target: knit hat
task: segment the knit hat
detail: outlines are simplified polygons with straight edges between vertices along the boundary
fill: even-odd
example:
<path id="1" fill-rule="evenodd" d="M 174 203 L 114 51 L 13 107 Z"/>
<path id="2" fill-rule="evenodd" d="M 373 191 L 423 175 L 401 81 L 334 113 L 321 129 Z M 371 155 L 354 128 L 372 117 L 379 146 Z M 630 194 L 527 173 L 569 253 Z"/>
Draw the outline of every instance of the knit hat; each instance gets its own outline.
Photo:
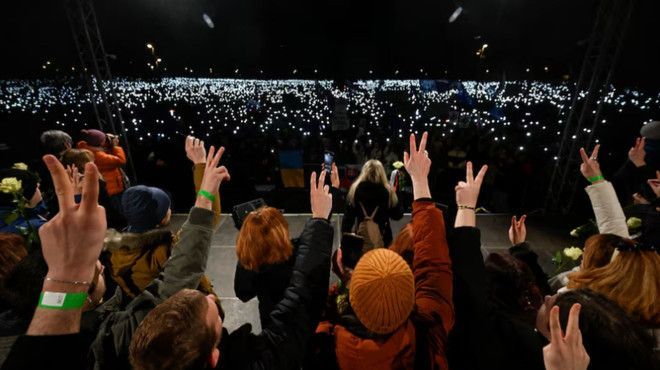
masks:
<path id="1" fill-rule="evenodd" d="M 33 197 L 36 192 L 39 181 L 39 177 L 29 171 L 21 169 L 11 168 L 13 169 L 4 169 L 0 170 L 0 182 L 6 178 L 15 178 L 21 182 L 21 187 L 23 192 L 23 196 L 29 201 Z M 0 206 L 13 206 L 14 195 L 8 193 L 0 192 Z"/>
<path id="2" fill-rule="evenodd" d="M 653 121 L 644 125 L 640 130 L 640 135 L 643 137 L 654 140 L 660 140 L 660 121 Z"/>
<path id="3" fill-rule="evenodd" d="M 85 141 L 90 145 L 93 146 L 102 146 L 106 139 L 106 134 L 99 130 L 93 129 L 85 129 L 81 130 L 81 139 Z"/>
<path id="4" fill-rule="evenodd" d="M 369 330 L 378 334 L 388 334 L 393 332 L 407 320 L 413 308 L 415 291 L 413 274 L 406 262 L 396 253 L 384 248 L 379 248 L 366 253 L 357 264 L 350 281 L 350 303 L 358 319 Z"/>
<path id="5" fill-rule="evenodd" d="M 123 213 L 128 223 L 128 231 L 139 233 L 148 231 L 155 228 L 163 219 L 166 215 L 171 205 L 171 201 L 169 197 L 165 192 L 158 188 L 139 185 L 127 189 L 123 194 L 121 200 Z"/>

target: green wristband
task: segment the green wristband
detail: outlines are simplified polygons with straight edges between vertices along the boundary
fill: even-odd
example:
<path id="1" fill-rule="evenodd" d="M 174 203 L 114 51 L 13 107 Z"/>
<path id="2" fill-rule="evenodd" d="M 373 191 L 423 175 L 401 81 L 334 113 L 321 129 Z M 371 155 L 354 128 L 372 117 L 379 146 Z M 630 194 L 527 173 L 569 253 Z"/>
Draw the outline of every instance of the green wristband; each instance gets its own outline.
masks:
<path id="1" fill-rule="evenodd" d="M 88 296 L 87 292 L 68 293 L 58 292 L 51 292 L 47 291 L 41 293 L 38 306 L 40 308 L 62 310 L 74 310 L 82 308 L 85 303 Z"/>
<path id="2" fill-rule="evenodd" d="M 215 201 L 215 196 L 211 193 L 205 190 L 199 190 L 198 195 L 199 195 L 213 202 Z"/>
<path id="3" fill-rule="evenodd" d="M 593 183 L 597 181 L 604 180 L 604 176 L 602 175 L 598 175 L 596 176 L 587 178 L 590 183 Z"/>

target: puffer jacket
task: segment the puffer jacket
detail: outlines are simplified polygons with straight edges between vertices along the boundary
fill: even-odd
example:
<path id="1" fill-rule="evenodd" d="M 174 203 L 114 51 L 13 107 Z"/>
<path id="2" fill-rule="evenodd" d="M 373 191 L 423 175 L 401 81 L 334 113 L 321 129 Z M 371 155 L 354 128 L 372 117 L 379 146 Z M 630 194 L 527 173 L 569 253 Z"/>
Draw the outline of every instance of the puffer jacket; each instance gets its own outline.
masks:
<path id="1" fill-rule="evenodd" d="M 126 163 L 126 157 L 123 149 L 119 146 L 114 146 L 110 148 L 104 148 L 92 146 L 85 141 L 81 141 L 77 143 L 77 149 L 86 149 L 92 151 L 95 157 L 95 163 L 106 182 L 106 188 L 108 195 L 112 196 L 123 192 L 125 188 L 123 176 L 120 170 Z"/>
<path id="2" fill-rule="evenodd" d="M 299 245 L 288 286 L 284 292 L 283 297 L 271 312 L 269 322 L 258 335 L 251 333 L 251 324 L 245 324 L 230 334 L 224 328 L 220 346 L 220 361 L 217 369 L 227 370 L 229 369 L 270 370 L 300 369 L 305 357 L 310 339 L 318 323 L 321 311 L 325 300 L 330 268 L 330 258 L 332 247 L 334 229 L 326 219 L 311 219 L 307 223 L 299 239 Z"/>
<path id="3" fill-rule="evenodd" d="M 209 210 L 193 207 L 186 222 L 182 227 L 179 245 L 174 250 L 161 275 L 123 309 L 116 310 L 117 300 L 113 299 L 105 303 L 90 313 L 96 315 L 88 327 L 83 319 L 80 333 L 62 335 L 20 336 L 12 348 L 2 369 L 79 369 L 90 367 L 97 369 L 131 369 L 128 359 L 130 342 L 135 331 L 140 323 L 149 312 L 159 304 L 182 289 L 193 289 L 198 285 L 207 263 L 213 233 L 212 224 L 213 213 Z M 93 338 L 91 349 L 87 338 L 90 333 Z M 118 288 L 117 294 L 120 299 L 123 295 Z"/>
<path id="4" fill-rule="evenodd" d="M 599 233 L 604 234 L 614 234 L 624 238 L 630 238 L 629 232 L 626 222 L 626 218 L 614 188 L 610 182 L 603 181 L 598 183 L 587 186 L 585 189 L 590 199 L 598 227 Z"/>
<path id="5" fill-rule="evenodd" d="M 113 229 L 109 229 L 106 234 L 104 250 L 110 253 L 110 271 L 113 279 L 128 297 L 134 298 L 142 292 L 160 273 L 163 269 L 178 241 L 171 231 L 163 229 L 157 229 L 141 233 L 121 233 Z M 214 293 L 209 279 L 204 275 L 200 282 L 199 290 L 206 294 Z"/>
<path id="6" fill-rule="evenodd" d="M 442 213 L 430 199 L 420 199 L 413 202 L 413 247 L 414 251 L 413 270 L 415 281 L 415 307 L 409 319 L 394 332 L 386 336 L 372 336 L 359 329 L 360 323 L 343 321 L 351 316 L 344 317 L 334 328 L 337 362 L 342 370 L 355 369 L 447 369 L 446 346 L 448 335 L 454 323 L 454 312 L 452 300 L 452 270 Z"/>

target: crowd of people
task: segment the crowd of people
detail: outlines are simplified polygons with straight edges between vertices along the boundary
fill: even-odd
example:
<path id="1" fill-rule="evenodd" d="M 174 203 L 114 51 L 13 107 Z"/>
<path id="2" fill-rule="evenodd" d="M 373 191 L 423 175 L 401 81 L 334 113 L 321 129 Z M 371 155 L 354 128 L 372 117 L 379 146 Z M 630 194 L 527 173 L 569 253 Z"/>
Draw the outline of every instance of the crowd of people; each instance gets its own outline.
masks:
<path id="1" fill-rule="evenodd" d="M 389 180 L 382 159 L 368 156 L 347 192 L 339 247 L 333 251 L 334 229 L 331 222 L 342 182 L 337 163 L 318 165 L 309 177 L 309 219 L 298 237 L 291 237 L 285 216 L 278 209 L 266 206 L 253 210 L 242 220 L 236 243 L 237 265 L 234 282 L 235 295 L 245 301 L 257 297 L 262 331 L 255 334 L 248 323 L 230 333 L 222 324 L 226 317 L 238 313 L 225 310 L 205 273 L 212 239 L 221 221 L 221 192 L 227 183 L 241 180 L 234 168 L 220 163 L 233 149 L 206 145 L 202 139 L 187 135 L 183 148 L 192 168 L 195 202 L 181 228 L 174 233 L 164 228 L 171 220 L 173 197 L 161 188 L 131 184 L 125 176 L 126 156 L 116 136 L 93 129 L 81 129 L 77 143 L 64 131 L 48 130 L 39 137 L 45 152 L 42 165 L 34 168 L 20 162 L 0 171 L 0 361 L 3 369 L 67 368 L 74 369 L 541 369 L 553 370 L 582 369 L 660 369 L 660 250 L 660 177 L 657 144 L 660 139 L 660 121 L 645 124 L 624 168 L 615 175 L 601 169 L 599 159 L 608 148 L 580 149 L 580 166 L 599 232 L 585 241 L 581 266 L 553 279 L 539 265 L 537 256 L 526 237 L 526 215 L 513 216 L 509 236 L 512 245 L 507 252 L 484 252 L 476 215 L 482 188 L 492 174 L 490 162 L 477 169 L 468 153 L 456 159 L 461 176 L 453 184 L 453 207 L 438 205 L 431 189 L 432 159 L 444 154 L 429 133 L 411 134 L 407 143 L 392 136 L 392 147 L 401 148 L 401 165 Z M 412 218 L 401 230 L 393 230 L 390 221 L 403 217 L 401 187 L 410 187 Z M 631 236 L 628 231 L 624 209 L 642 218 L 641 232 Z M 330 286 L 330 273 L 339 280 Z"/>
<path id="2" fill-rule="evenodd" d="M 158 80 L 118 79 L 111 82 L 123 118 L 138 181 L 168 191 L 177 201 L 173 207 L 182 213 L 193 203 L 185 176 L 172 178 L 171 171 L 186 165 L 177 153 L 188 133 L 228 148 L 225 162 L 235 170 L 237 181 L 226 185 L 225 191 L 231 198 L 242 202 L 261 197 L 277 207 L 292 212 L 305 212 L 304 193 L 297 197 L 282 195 L 284 186 L 280 169 L 285 167 L 281 156 L 288 151 L 300 151 L 306 179 L 323 156 L 325 149 L 334 152 L 342 179 L 353 180 L 366 159 L 380 159 L 388 175 L 403 158 L 400 140 L 412 132 L 428 131 L 431 135 L 433 168 L 429 178 L 432 194 L 439 202 L 450 203 L 453 198 L 453 185 L 462 175 L 466 157 L 479 164 L 488 162 L 491 174 L 482 190 L 482 206 L 492 212 L 522 212 L 544 207 L 547 178 L 551 175 L 574 90 L 574 84 L 525 81 L 486 82 L 462 81 L 378 80 L 369 81 L 244 80 L 166 78 Z M 0 122 L 8 126 L 0 140 L 0 163 L 6 166 L 18 161 L 37 163 L 35 138 L 12 128 L 20 127 L 33 132 L 56 129 L 74 133 L 97 126 L 91 99 L 77 80 L 22 80 L 0 81 Z M 601 114 L 603 128 L 595 133 L 595 139 L 607 146 L 611 158 L 621 158 L 629 148 L 625 138 L 632 140 L 641 125 L 659 115 L 660 95 L 653 92 L 614 88 L 604 96 Z M 411 211 L 407 190 L 402 200 L 406 212 Z M 619 166 L 608 158 L 603 158 L 603 166 Z M 129 177 L 133 176 L 130 165 L 124 168 Z M 591 135 L 587 124 L 581 135 Z M 344 198 L 350 185 L 341 188 Z M 103 130 L 113 132 L 107 121 Z"/>

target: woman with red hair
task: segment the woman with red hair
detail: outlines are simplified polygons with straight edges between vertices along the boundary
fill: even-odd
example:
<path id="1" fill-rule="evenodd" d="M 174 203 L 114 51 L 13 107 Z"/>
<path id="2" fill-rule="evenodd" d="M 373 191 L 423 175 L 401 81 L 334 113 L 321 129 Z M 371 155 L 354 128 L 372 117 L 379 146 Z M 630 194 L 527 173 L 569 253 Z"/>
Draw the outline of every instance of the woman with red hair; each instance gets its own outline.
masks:
<path id="1" fill-rule="evenodd" d="M 244 221 L 237 239 L 236 249 L 238 260 L 234 281 L 234 289 L 237 297 L 245 302 L 257 296 L 259 301 L 259 310 L 262 327 L 266 326 L 270 319 L 269 314 L 275 306 L 281 299 L 290 279 L 297 248 L 297 239 L 290 240 L 288 227 L 288 223 L 280 211 L 272 207 L 262 207 L 248 214 Z"/>

